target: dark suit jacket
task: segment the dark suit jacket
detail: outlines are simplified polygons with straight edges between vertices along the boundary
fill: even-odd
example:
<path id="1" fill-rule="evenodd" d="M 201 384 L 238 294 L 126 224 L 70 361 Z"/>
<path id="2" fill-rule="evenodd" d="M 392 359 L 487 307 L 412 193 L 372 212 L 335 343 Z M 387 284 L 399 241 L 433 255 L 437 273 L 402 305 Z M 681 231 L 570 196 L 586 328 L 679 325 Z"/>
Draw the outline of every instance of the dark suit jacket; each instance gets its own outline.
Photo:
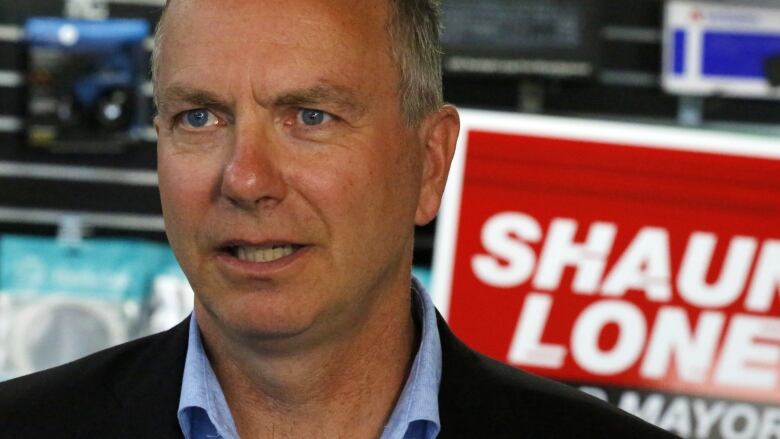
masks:
<path id="1" fill-rule="evenodd" d="M 182 437 L 176 416 L 187 346 L 189 318 L 169 331 L 118 346 L 63 366 L 0 384 L 0 438 L 31 439 L 108 438 L 149 439 Z M 464 438 L 629 438 L 633 439 L 674 437 L 667 433 L 566 386 L 525 373 L 499 363 L 472 351 L 455 337 L 440 317 L 439 328 L 442 345 L 443 367 L 439 400 L 442 429 L 439 439 Z"/>

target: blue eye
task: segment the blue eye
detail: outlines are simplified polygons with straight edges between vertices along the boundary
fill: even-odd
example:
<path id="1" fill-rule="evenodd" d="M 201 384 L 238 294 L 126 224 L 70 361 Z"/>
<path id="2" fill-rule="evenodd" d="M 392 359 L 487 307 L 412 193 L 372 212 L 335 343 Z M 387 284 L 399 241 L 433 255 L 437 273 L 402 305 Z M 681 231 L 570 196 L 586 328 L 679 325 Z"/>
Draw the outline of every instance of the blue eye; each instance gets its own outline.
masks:
<path id="1" fill-rule="evenodd" d="M 310 109 L 301 109 L 299 112 L 299 118 L 301 122 L 305 125 L 310 126 L 314 126 L 319 125 L 323 123 L 333 116 L 323 111 Z"/>
<path id="2" fill-rule="evenodd" d="M 184 113 L 184 119 L 186 123 L 192 127 L 197 128 L 201 128 L 205 126 L 209 123 L 211 117 L 211 113 L 205 109 L 194 109 L 196 110 L 191 110 Z"/>

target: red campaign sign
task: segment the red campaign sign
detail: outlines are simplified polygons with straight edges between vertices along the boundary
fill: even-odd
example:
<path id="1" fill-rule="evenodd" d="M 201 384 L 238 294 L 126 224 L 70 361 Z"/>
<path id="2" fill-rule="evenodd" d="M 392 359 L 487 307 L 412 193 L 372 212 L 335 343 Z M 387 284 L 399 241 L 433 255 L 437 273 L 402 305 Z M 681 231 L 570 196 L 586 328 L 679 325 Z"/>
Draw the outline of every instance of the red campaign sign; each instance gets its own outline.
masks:
<path id="1" fill-rule="evenodd" d="M 466 111 L 456 160 L 438 224 L 433 287 L 434 299 L 454 330 L 468 345 L 498 360 L 559 380 L 770 403 L 780 403 L 780 143 L 751 136 L 701 134 L 691 130 Z"/>

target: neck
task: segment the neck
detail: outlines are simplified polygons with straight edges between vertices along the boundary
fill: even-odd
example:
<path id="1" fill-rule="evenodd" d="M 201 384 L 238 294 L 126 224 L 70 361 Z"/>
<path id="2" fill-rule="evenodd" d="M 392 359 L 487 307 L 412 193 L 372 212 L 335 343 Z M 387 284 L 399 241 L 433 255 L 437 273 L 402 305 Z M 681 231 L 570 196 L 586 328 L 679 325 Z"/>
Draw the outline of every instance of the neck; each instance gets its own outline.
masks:
<path id="1" fill-rule="evenodd" d="M 334 438 L 339 437 L 379 437 L 406 381 L 417 344 L 415 327 L 411 314 L 411 301 L 407 282 L 405 289 L 377 301 L 370 318 L 363 319 L 360 328 L 355 328 L 349 336 L 327 344 L 319 344 L 282 355 L 275 349 L 272 353 L 250 348 L 248 344 L 229 337 L 214 336 L 216 328 L 205 319 L 204 325 L 198 316 L 210 360 L 229 405 L 240 436 L 253 438 L 276 437 Z"/>

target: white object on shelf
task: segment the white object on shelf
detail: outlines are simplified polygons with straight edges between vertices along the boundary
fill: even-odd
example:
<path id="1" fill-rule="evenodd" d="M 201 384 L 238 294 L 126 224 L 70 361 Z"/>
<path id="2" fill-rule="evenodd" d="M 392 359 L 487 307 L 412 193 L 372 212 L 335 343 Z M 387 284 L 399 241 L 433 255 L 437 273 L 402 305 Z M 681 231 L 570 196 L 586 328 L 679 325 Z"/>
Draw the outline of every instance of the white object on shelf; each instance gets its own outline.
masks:
<path id="1" fill-rule="evenodd" d="M 9 310 L 11 328 L 8 337 L 8 345 L 11 374 L 21 375 L 68 362 L 101 349 L 112 346 L 127 340 L 129 331 L 120 307 L 109 302 L 75 297 L 54 296 L 30 298 L 13 303 Z"/>
<path id="2" fill-rule="evenodd" d="M 715 96 L 780 99 L 780 91 L 767 80 L 765 63 L 774 58 L 780 63 L 780 6 L 765 2 L 734 0 L 716 2 L 709 1 L 668 0 L 665 9 L 663 40 L 663 88 L 673 94 L 703 96 Z"/>

